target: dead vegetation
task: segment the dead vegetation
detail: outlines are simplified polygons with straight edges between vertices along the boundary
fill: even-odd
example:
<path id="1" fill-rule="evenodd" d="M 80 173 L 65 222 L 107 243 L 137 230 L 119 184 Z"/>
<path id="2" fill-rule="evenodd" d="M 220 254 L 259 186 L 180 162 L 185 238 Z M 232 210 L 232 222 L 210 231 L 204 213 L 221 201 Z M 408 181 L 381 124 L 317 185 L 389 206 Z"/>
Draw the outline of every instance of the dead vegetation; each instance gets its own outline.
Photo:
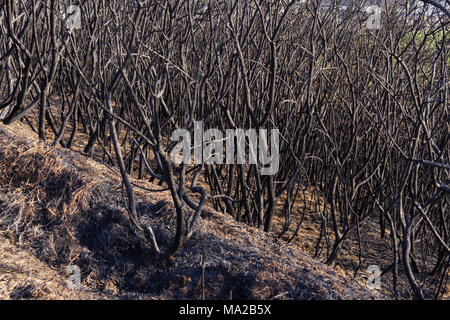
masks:
<path id="1" fill-rule="evenodd" d="M 367 266 L 373 264 L 382 269 L 383 283 L 396 299 L 439 299 L 447 296 L 450 264 L 449 157 L 448 84 L 449 74 L 448 17 L 442 15 L 428 16 L 427 7 L 410 9 L 401 2 L 385 8 L 379 30 L 367 27 L 372 17 L 365 12 L 366 1 L 350 1 L 343 13 L 341 1 L 209 1 L 79 1 L 80 17 L 69 0 L 3 1 L 0 5 L 0 36 L 5 38 L 0 47 L 0 119 L 12 135 L 3 146 L 1 225 L 14 244 L 31 250 L 36 257 L 57 269 L 73 262 L 84 265 L 85 286 L 123 296 L 127 292 L 160 297 L 267 297 L 273 288 L 277 297 L 338 297 L 327 289 L 298 292 L 292 289 L 293 281 L 308 282 L 308 278 L 282 277 L 295 268 L 279 263 L 286 258 L 282 248 L 291 248 L 306 261 L 298 246 L 334 269 L 361 282 Z M 199 149 L 223 141 L 221 132 L 241 129 L 255 133 L 257 129 L 271 131 L 271 162 L 277 169 L 267 176 L 267 161 L 236 161 L 218 156 L 212 164 L 207 151 L 195 165 L 177 163 L 170 155 L 177 147 L 172 135 L 181 130 L 188 149 L 192 134 L 201 133 Z M 250 278 L 244 280 L 245 260 L 235 268 L 239 273 L 222 273 L 222 261 L 239 261 L 234 255 L 246 255 L 256 247 L 262 273 L 255 272 L 256 262 L 251 265 Z M 209 274 L 210 241 L 227 248 L 215 263 L 215 277 Z M 208 276 L 218 283 L 243 282 L 242 289 L 221 286 L 207 289 L 207 281 L 197 274 Z M 28 125 L 48 147 L 35 141 L 17 122 Z M 243 233 L 229 233 L 231 226 L 223 217 L 236 221 Z M 263 159 L 269 154 L 264 141 L 257 139 Z M 214 139 L 202 129 L 217 128 Z M 254 228 L 267 233 L 248 238 Z M 247 146 L 255 142 L 250 136 L 243 141 Z M 226 141 L 236 143 L 241 140 L 236 136 Z M 203 230 L 210 214 L 211 224 Z M 199 251 L 197 243 L 208 246 Z M 74 17 L 80 25 L 73 29 Z"/>
<path id="2" fill-rule="evenodd" d="M 26 251 L 9 242 L 14 239 L 0 234 L 0 300 L 11 299 L 53 299 L 57 300 L 100 299 L 107 297 L 97 292 L 81 291 L 68 290 L 66 283 L 66 277 L 65 277 Z"/>
<path id="3" fill-rule="evenodd" d="M 60 299 L 117 298 L 168 299 L 172 298 L 205 299 L 252 298 L 267 299 L 272 297 L 306 299 L 373 299 L 378 293 L 369 291 L 352 279 L 344 277 L 296 248 L 261 231 L 238 223 L 231 218 L 211 210 L 206 210 L 191 240 L 182 248 L 172 266 L 161 266 L 155 262 L 151 248 L 134 233 L 127 220 L 120 189 L 120 178 L 105 166 L 74 152 L 46 146 L 34 138 L 20 137 L 20 133 L 13 135 L 14 128 L 0 127 L 0 223 L 2 242 L 0 249 L 0 290 L 2 299 Z M 155 231 L 163 246 L 168 245 L 175 231 L 171 220 L 175 218 L 171 206 L 163 199 L 169 195 L 158 193 L 156 198 L 149 198 L 147 193 L 137 191 L 140 220 L 144 223 L 149 222 L 158 227 Z M 82 292 L 73 292 L 65 288 L 66 270 L 68 265 L 79 265 L 82 272 Z M 155 187 L 146 183 L 145 187 Z"/>

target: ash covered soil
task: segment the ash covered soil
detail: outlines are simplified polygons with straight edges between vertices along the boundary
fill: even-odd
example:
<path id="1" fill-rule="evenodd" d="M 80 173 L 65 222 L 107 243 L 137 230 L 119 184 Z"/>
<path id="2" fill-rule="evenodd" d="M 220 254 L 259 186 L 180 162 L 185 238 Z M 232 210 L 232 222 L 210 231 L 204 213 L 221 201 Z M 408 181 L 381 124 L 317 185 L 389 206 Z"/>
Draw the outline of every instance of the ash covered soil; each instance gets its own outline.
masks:
<path id="1" fill-rule="evenodd" d="M 96 160 L 77 152 L 49 146 L 37 140 L 33 133 L 19 124 L 6 127 L 0 124 L 0 299 L 273 299 L 381 299 L 386 297 L 380 293 L 366 288 L 362 280 L 344 276 L 305 253 L 295 245 L 288 245 L 274 236 L 235 221 L 230 217 L 208 208 L 204 211 L 192 237 L 179 252 L 171 265 L 161 265 L 154 257 L 150 244 L 136 235 L 130 226 L 124 206 L 121 181 L 117 172 Z M 151 192 L 144 189 L 159 189 L 159 186 L 146 182 L 134 180 L 136 195 L 138 202 L 138 211 L 141 221 L 152 226 L 163 252 L 175 236 L 175 215 L 168 192 Z M 66 281 L 70 275 L 66 272 L 69 265 L 77 265 L 81 271 L 81 291 L 67 289 Z"/>

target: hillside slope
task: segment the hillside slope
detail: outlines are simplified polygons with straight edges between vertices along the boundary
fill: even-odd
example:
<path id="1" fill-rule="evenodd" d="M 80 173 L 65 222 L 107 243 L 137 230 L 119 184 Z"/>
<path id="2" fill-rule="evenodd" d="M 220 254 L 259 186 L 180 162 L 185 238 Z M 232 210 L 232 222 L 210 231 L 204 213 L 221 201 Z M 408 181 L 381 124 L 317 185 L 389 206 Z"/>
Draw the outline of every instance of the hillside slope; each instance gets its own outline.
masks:
<path id="1" fill-rule="evenodd" d="M 353 278 L 344 277 L 329 267 L 319 262 L 293 245 L 288 246 L 271 235 L 239 223 L 227 216 L 209 209 L 205 210 L 192 238 L 180 251 L 173 265 L 163 266 L 156 264 L 149 244 L 137 237 L 129 225 L 123 205 L 120 178 L 116 171 L 93 159 L 76 152 L 48 146 L 38 141 L 33 133 L 19 124 L 7 127 L 0 125 L 0 243 L 0 299 L 12 298 L 47 299 L 121 299 L 230 299 L 373 299 L 382 298 L 379 293 L 367 289 Z M 135 181 L 136 189 L 140 219 L 145 223 L 151 223 L 163 251 L 174 235 L 174 213 L 170 204 L 170 196 L 164 192 L 157 193 L 144 190 L 161 188 L 150 183 Z M 78 293 L 65 288 L 66 271 L 67 265 L 77 265 L 81 268 L 83 289 Z"/>

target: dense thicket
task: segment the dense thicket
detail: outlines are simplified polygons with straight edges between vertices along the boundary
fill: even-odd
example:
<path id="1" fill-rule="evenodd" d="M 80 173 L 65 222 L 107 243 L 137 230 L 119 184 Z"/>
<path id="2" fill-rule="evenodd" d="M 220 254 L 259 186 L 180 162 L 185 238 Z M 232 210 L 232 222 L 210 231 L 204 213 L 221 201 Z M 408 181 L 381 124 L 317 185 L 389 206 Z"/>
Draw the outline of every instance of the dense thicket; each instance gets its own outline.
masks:
<path id="1" fill-rule="evenodd" d="M 0 117 L 5 125 L 20 120 L 30 125 L 43 140 L 69 148 L 79 139 L 84 143 L 84 152 L 102 157 L 104 161 L 119 167 L 127 194 L 127 205 L 132 225 L 148 239 L 162 259 L 172 257 L 191 235 L 206 203 L 242 222 L 271 232 L 274 214 L 284 217 L 285 223 L 281 236 L 295 223 L 298 231 L 303 220 L 296 221 L 292 211 L 311 188 L 325 201 L 320 213 L 322 224 L 317 246 L 326 246 L 326 263 L 334 264 L 349 237 L 359 242 L 359 253 L 367 249 L 362 245 L 360 232 L 362 224 L 378 221 L 378 236 L 391 238 L 390 266 L 383 271 L 392 273 L 391 290 L 400 297 L 398 286 L 399 273 L 406 275 L 414 295 L 419 298 L 440 296 L 447 280 L 450 260 L 449 159 L 449 67 L 450 63 L 448 19 L 445 15 L 426 16 L 429 6 L 418 10 L 396 5 L 382 11 L 381 29 L 368 29 L 362 2 L 347 3 L 344 11 L 339 1 L 326 4 L 316 1 L 301 3 L 282 1 L 225 1 L 149 0 L 73 1 L 81 10 L 67 9 L 70 1 L 50 0 L 4 0 L 0 8 L 0 76 L 1 82 Z M 280 129 L 280 169 L 275 176 L 263 176 L 260 165 L 223 165 L 219 164 L 175 165 L 169 155 L 174 145 L 169 139 L 176 128 L 194 129 L 194 121 L 204 121 L 204 128 L 233 129 Z M 132 183 L 128 176 L 155 180 L 162 190 L 170 190 L 177 216 L 177 231 L 169 251 L 161 253 L 151 227 L 142 224 L 136 211 Z M 69 28 L 79 15 L 81 28 Z"/>

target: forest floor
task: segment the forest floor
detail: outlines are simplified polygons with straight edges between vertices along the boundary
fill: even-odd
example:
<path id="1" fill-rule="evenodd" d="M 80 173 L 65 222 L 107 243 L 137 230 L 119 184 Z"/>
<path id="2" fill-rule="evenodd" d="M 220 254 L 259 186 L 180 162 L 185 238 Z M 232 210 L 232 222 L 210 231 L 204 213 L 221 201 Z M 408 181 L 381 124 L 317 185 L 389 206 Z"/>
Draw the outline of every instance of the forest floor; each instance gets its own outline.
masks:
<path id="1" fill-rule="evenodd" d="M 156 262 L 149 244 L 137 237 L 129 225 L 123 201 L 120 176 L 116 170 L 78 152 L 49 146 L 37 140 L 37 136 L 27 127 L 18 123 L 6 127 L 0 124 L 0 299 L 272 299 L 379 299 L 390 298 L 385 292 L 369 289 L 363 276 L 354 277 L 324 264 L 304 251 L 299 244 L 288 244 L 282 239 L 235 221 L 230 217 L 207 207 L 204 211 L 193 236 L 177 255 L 173 266 L 162 266 Z M 151 192 L 144 190 L 161 188 L 148 182 L 133 180 L 137 197 L 139 215 L 142 222 L 153 227 L 161 249 L 167 248 L 174 235 L 174 213 L 168 192 Z M 79 266 L 81 273 L 81 290 L 68 290 L 66 282 L 70 276 L 67 266 Z"/>

